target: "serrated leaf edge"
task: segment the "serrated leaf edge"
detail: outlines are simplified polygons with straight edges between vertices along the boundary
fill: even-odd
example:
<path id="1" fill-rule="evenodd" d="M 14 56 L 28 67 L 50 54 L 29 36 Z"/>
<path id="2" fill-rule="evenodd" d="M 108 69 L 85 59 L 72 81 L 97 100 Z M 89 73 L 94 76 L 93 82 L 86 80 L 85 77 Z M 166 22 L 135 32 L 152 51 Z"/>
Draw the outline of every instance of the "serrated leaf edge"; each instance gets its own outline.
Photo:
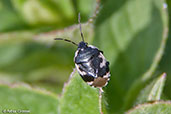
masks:
<path id="1" fill-rule="evenodd" d="M 41 88 L 36 87 L 36 88 L 31 86 L 28 84 L 22 82 L 21 84 L 21 82 L 19 83 L 20 82 L 14 83 L 0 82 L 0 86 L 3 86 L 14 89 L 27 89 L 28 91 L 32 91 L 39 94 L 50 96 L 56 99 L 57 100 L 58 100 L 58 96 L 55 94 L 51 92 Z"/>
<path id="2" fill-rule="evenodd" d="M 134 110 L 140 108 L 142 106 L 147 106 L 155 104 L 167 104 L 171 105 L 171 101 L 170 100 L 166 101 L 161 101 L 163 100 L 159 101 L 155 101 L 150 103 L 139 104 L 126 112 L 125 114 L 129 114 L 130 113 Z"/>
<path id="3" fill-rule="evenodd" d="M 166 79 L 166 73 L 163 73 L 157 80 L 153 86 L 151 90 L 154 90 L 152 89 L 156 88 L 157 85 L 155 84 L 159 82 L 161 83 L 162 81 L 162 86 L 160 83 L 160 89 L 161 87 L 160 92 L 155 93 L 157 94 L 159 93 L 161 94 L 157 96 L 159 97 L 155 99 L 158 100 L 160 100 L 160 97 L 163 89 L 164 83 Z M 153 99 L 153 95 L 154 95 L 153 91 L 151 91 L 147 99 L 149 101 L 151 101 Z"/>
<path id="4" fill-rule="evenodd" d="M 156 53 L 156 55 L 155 55 L 152 63 L 150 67 L 138 80 L 134 82 L 127 93 L 125 100 L 124 109 L 127 109 L 129 106 L 128 102 L 132 101 L 132 92 L 135 91 L 140 88 L 144 87 L 145 83 L 146 82 L 153 77 L 152 76 L 152 75 L 155 71 L 163 55 L 165 47 L 166 47 L 166 42 L 168 38 L 168 31 L 169 29 L 167 25 L 168 25 L 168 13 L 164 7 L 163 10 L 163 11 L 165 15 L 164 14 L 165 21 L 163 27 L 163 33 L 161 41 L 159 48 Z M 163 2 L 164 2 L 164 0 L 160 0 Z"/>

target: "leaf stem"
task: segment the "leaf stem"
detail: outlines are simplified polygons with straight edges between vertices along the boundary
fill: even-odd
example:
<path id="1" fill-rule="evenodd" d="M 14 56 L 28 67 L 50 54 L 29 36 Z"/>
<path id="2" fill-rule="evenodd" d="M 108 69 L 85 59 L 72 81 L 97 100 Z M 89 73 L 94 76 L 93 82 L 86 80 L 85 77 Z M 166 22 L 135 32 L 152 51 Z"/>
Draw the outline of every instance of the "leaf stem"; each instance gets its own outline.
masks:
<path id="1" fill-rule="evenodd" d="M 102 107 L 102 97 L 103 89 L 101 88 L 99 88 L 99 106 L 100 114 L 103 114 Z"/>

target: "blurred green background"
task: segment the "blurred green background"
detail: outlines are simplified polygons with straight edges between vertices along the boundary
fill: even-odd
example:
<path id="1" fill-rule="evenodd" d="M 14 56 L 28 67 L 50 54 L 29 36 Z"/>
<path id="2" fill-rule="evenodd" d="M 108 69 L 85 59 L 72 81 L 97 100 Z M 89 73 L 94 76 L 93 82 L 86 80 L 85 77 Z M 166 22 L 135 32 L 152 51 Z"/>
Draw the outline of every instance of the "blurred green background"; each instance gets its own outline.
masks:
<path id="1" fill-rule="evenodd" d="M 53 41 L 53 38 L 58 37 L 63 37 L 56 35 L 56 30 L 64 28 L 78 23 L 77 18 L 78 12 L 82 13 L 81 14 L 81 21 L 84 22 L 88 20 L 92 15 L 96 4 L 94 0 L 86 0 L 88 1 L 80 0 L 20 0 L 0 0 L 0 80 L 6 82 L 25 82 L 35 86 L 46 88 L 55 92 L 60 92 L 63 85 L 67 80 L 74 67 L 73 59 L 76 48 L 72 45 L 63 42 L 55 43 L 56 41 Z M 36 40 L 36 35 L 55 30 L 54 36 L 52 36 L 50 40 L 54 42 L 54 43 L 47 43 Z M 74 41 L 79 41 L 82 39 L 78 36 Z M 71 36 L 67 36 L 68 39 Z"/>
<path id="2" fill-rule="evenodd" d="M 84 36 L 87 42 L 96 46 L 103 50 L 105 56 L 110 62 L 111 76 L 111 80 L 105 90 L 106 91 L 105 96 L 107 100 L 107 109 L 110 114 L 123 110 L 127 110 L 133 106 L 134 102 L 132 98 L 138 96 L 141 89 L 160 74 L 166 72 L 167 76 L 163 94 L 162 95 L 162 99 L 171 99 L 171 29 L 170 31 L 171 24 L 167 22 L 171 20 L 171 1 L 167 0 L 166 2 L 159 0 L 119 0 L 102 0 L 98 8 L 98 0 L 92 0 L 0 0 L 0 84 L 5 85 L 18 84 L 22 83 L 27 84 L 34 88 L 39 88 L 44 89 L 50 92 L 54 95 L 61 95 L 64 83 L 68 81 L 69 77 L 75 66 L 73 60 L 76 47 L 68 43 L 60 41 L 54 41 L 53 38 L 58 37 L 66 38 L 77 42 L 81 41 L 77 16 L 80 11 L 81 15 L 81 19 Z M 95 17 L 95 10 L 99 8 L 100 14 Z M 14 94 L 11 89 L 6 93 Z M 0 98 L 6 97 L 1 94 L 2 92 L 0 90 Z M 167 9 L 164 8 L 164 2 Z"/>

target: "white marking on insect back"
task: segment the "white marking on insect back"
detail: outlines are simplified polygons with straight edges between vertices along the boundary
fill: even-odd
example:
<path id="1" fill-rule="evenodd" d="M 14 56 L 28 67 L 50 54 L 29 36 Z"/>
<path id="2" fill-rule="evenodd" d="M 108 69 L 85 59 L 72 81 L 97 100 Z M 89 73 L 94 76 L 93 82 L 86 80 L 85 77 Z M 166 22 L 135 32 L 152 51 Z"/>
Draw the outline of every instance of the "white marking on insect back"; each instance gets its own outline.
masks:
<path id="1" fill-rule="evenodd" d="M 94 77 L 97 77 L 94 73 L 90 72 L 88 72 L 88 74 Z M 84 64 L 88 65 L 87 66 L 91 67 L 90 64 L 92 63 L 88 62 Z M 96 74 L 97 74 L 97 73 L 96 72 Z"/>
<path id="2" fill-rule="evenodd" d="M 107 81 L 103 87 L 107 85 L 108 83 L 108 81 Z"/>
<path id="3" fill-rule="evenodd" d="M 78 54 L 81 50 L 80 49 L 75 52 L 74 60 L 75 62 L 75 58 L 79 55 Z M 81 61 L 83 62 L 87 62 L 89 59 L 90 58 L 85 58 Z"/>
<path id="4" fill-rule="evenodd" d="M 107 72 L 109 73 L 105 73 L 107 74 L 102 77 L 104 78 L 109 78 L 110 76 L 110 72 Z"/>
<path id="5" fill-rule="evenodd" d="M 79 67 L 76 63 L 75 65 L 77 70 L 79 74 L 83 76 L 84 75 L 86 75 L 86 72 L 82 71 L 80 71 Z"/>
<path id="6" fill-rule="evenodd" d="M 88 72 L 88 74 L 96 78 L 96 75 L 92 74 L 94 73 Z"/>
<path id="7" fill-rule="evenodd" d="M 106 64 L 106 62 L 103 58 L 102 61 L 100 64 L 100 68 L 104 67 Z"/>
<path id="8" fill-rule="evenodd" d="M 102 53 L 100 53 L 98 57 L 101 58 L 102 58 L 102 62 L 100 64 L 100 68 L 104 67 L 106 64 L 106 60 Z"/>
<path id="9" fill-rule="evenodd" d="M 98 69 L 96 69 L 96 76 L 95 76 L 97 79 L 98 75 Z"/>
<path id="10" fill-rule="evenodd" d="M 84 64 L 88 65 L 86 66 L 90 66 L 90 62 L 88 62 Z"/>
<path id="11" fill-rule="evenodd" d="M 87 84 L 91 86 L 93 83 L 93 81 L 89 82 L 86 82 Z"/>
<path id="12" fill-rule="evenodd" d="M 98 49 L 98 48 L 92 45 L 88 45 L 88 47 L 90 47 L 94 49 Z"/>
<path id="13" fill-rule="evenodd" d="M 78 54 L 79 50 L 78 49 L 75 53 L 74 59 L 75 57 L 76 59 L 76 57 Z"/>

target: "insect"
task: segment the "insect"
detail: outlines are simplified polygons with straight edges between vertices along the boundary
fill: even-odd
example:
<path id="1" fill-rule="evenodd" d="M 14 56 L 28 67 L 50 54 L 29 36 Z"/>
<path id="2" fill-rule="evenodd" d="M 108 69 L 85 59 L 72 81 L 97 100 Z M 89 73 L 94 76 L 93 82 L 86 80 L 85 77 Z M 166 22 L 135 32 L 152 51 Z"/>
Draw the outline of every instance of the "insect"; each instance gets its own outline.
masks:
<path id="1" fill-rule="evenodd" d="M 78 44 L 70 40 L 62 38 L 55 38 L 55 40 L 63 40 L 67 42 L 69 42 L 77 46 L 78 47 L 76 52 L 75 53 L 74 61 L 75 63 L 76 68 L 78 72 L 84 81 L 89 85 L 93 87 L 101 88 L 107 85 L 107 84 L 110 79 L 109 63 L 105 58 L 103 54 L 103 51 L 99 50 L 97 47 L 90 45 L 84 41 L 84 38 L 81 26 L 80 19 L 80 13 L 78 16 L 78 19 L 82 41 L 78 43 Z"/>

